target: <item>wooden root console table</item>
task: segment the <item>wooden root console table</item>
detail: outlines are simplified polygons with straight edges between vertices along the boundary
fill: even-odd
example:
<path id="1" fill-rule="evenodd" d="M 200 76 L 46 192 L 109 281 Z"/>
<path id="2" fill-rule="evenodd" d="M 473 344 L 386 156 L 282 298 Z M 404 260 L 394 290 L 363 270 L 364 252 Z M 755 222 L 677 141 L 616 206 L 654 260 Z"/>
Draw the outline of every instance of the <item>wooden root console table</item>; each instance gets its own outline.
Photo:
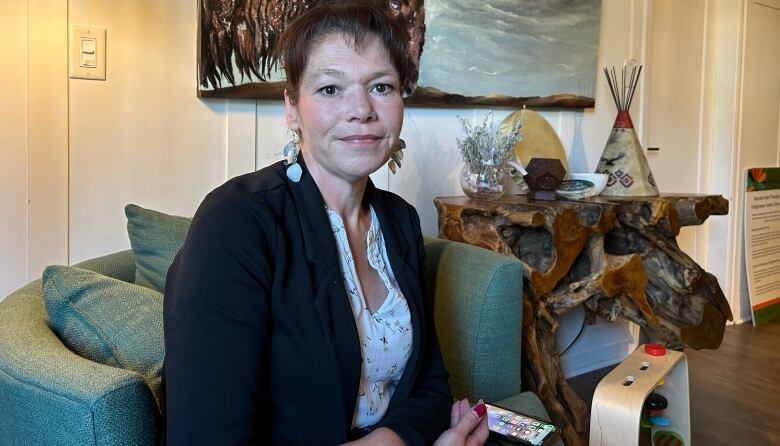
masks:
<path id="1" fill-rule="evenodd" d="M 577 201 L 535 201 L 515 194 L 493 202 L 472 200 L 466 197 L 441 197 L 434 200 L 439 214 L 439 237 L 479 246 L 516 257 L 522 262 L 524 271 L 523 297 L 522 376 L 523 387 L 539 395 L 555 423 L 561 428 L 565 443 L 570 446 L 582 444 L 580 434 L 586 434 L 589 427 L 589 409 L 569 386 L 562 373 L 556 338 L 558 325 L 555 317 L 582 303 L 590 324 L 599 316 L 608 321 L 621 317 L 639 324 L 653 341 L 675 348 L 717 348 L 721 342 L 726 322 L 732 319 L 731 310 L 714 276 L 708 273 L 678 247 L 675 238 L 682 226 L 700 225 L 711 215 L 728 214 L 728 201 L 720 196 L 694 195 L 668 195 L 657 197 L 598 197 Z"/>

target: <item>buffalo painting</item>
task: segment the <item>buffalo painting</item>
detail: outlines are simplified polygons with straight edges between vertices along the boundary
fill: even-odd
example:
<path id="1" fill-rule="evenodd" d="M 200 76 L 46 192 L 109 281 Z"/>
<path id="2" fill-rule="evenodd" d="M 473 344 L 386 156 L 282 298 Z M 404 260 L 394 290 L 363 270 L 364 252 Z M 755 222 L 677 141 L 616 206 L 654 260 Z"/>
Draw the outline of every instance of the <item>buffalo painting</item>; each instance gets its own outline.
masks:
<path id="1" fill-rule="evenodd" d="M 545 106 L 578 108 L 592 107 L 595 85 L 600 8 L 600 0 L 426 0 L 386 0 L 370 0 L 386 10 L 405 29 L 410 58 L 417 72 L 406 99 L 407 104 L 450 106 L 477 105 L 500 106 Z M 285 26 L 305 11 L 321 3 L 350 0 L 199 0 L 198 95 L 202 97 L 281 99 L 283 90 L 281 64 L 274 58 L 274 47 Z"/>

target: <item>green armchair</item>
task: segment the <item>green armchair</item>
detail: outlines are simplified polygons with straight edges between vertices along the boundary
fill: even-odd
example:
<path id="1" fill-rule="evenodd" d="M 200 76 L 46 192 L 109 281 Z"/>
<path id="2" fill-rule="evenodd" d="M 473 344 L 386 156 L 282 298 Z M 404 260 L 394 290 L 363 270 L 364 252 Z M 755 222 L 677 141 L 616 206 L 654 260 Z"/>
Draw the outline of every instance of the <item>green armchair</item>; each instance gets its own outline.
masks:
<path id="1" fill-rule="evenodd" d="M 37 279 L 0 302 L 0 445 L 153 445 L 162 427 L 155 401 L 143 378 L 139 373 L 93 362 L 70 351 L 49 327 L 42 298 L 41 281 Z M 545 420 L 549 419 L 538 397 L 530 392 L 520 393 L 521 300 L 522 277 L 520 264 L 516 260 L 476 247 L 444 240 L 426 239 L 427 259 L 427 285 L 436 297 L 435 316 L 444 359 L 451 376 L 450 383 L 455 398 L 467 397 L 472 401 L 482 398 Z M 132 283 L 136 274 L 133 253 L 128 250 L 97 258 L 74 265 Z"/>
<path id="2" fill-rule="evenodd" d="M 518 260 L 479 247 L 446 240 L 426 238 L 426 285 L 435 297 L 435 322 L 446 367 L 450 374 L 449 384 L 456 400 L 466 397 L 473 402 L 481 398 L 488 402 L 533 416 L 544 421 L 551 421 L 542 403 L 534 392 L 521 392 L 522 267 Z M 560 439 L 554 445 L 564 445 Z"/>

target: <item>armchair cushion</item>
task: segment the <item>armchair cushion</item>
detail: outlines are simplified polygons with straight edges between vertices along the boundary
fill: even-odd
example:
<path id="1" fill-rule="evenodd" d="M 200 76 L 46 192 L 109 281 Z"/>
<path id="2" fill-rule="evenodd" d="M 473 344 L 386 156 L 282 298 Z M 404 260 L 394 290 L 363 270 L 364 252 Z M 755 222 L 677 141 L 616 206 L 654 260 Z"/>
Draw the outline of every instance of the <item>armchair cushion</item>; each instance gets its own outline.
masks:
<path id="1" fill-rule="evenodd" d="M 162 295 L 154 290 L 108 277 L 92 271 L 68 266 L 49 266 L 43 273 L 43 299 L 49 318 L 49 325 L 70 349 L 81 356 L 103 364 L 139 372 L 145 379 L 155 397 L 159 402 L 164 351 L 162 317 Z"/>
<path id="2" fill-rule="evenodd" d="M 522 269 L 518 260 L 479 247 L 446 240 L 426 239 L 426 283 L 435 297 L 435 321 L 445 364 L 450 373 L 449 385 L 455 398 L 467 397 L 471 400 L 482 398 L 486 401 L 494 401 L 520 393 L 520 340 L 522 313 Z"/>
<path id="3" fill-rule="evenodd" d="M 124 208 L 127 219 L 127 229 L 136 265 L 135 283 L 160 292 L 164 290 L 167 272 L 177 253 L 183 244 L 191 221 L 190 218 L 170 215 L 160 212 L 143 208 L 133 204 L 129 204 Z"/>

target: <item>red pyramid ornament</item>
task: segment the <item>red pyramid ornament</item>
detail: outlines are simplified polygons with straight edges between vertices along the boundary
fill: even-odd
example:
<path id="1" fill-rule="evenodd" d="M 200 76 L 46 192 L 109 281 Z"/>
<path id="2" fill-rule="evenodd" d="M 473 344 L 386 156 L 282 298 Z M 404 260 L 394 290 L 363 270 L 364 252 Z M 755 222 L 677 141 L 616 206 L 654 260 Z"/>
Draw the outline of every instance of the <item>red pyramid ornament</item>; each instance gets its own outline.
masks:
<path id="1" fill-rule="evenodd" d="M 618 109 L 618 113 L 612 130 L 601 156 L 596 172 L 608 174 L 607 185 L 601 195 L 622 196 L 655 196 L 659 195 L 658 189 L 646 158 L 635 131 L 629 112 L 630 105 L 641 73 L 642 67 L 633 66 L 629 77 L 625 64 L 622 71 L 622 83 L 618 84 L 614 66 L 610 72 L 605 66 L 604 71 L 614 100 Z"/>

